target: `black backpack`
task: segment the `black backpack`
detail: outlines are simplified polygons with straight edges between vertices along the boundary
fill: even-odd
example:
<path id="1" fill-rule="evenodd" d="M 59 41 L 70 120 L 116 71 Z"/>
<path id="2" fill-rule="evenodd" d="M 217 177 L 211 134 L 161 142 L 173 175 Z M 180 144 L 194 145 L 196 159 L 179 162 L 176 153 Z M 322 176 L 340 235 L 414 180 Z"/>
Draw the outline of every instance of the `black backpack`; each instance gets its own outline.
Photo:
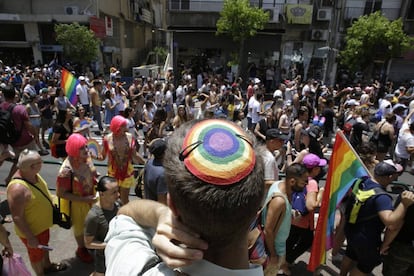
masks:
<path id="1" fill-rule="evenodd" d="M 380 195 L 388 195 L 393 200 L 393 205 L 395 201 L 392 196 L 381 188 L 377 187 L 371 189 L 365 190 L 362 188 L 366 185 L 364 183 L 367 178 L 358 178 L 351 187 L 352 191 L 346 200 L 345 210 L 345 214 L 346 222 L 351 224 L 364 223 L 377 217 L 378 217 L 378 213 L 373 214 L 369 216 L 361 217 L 359 214 L 360 209 L 364 206 L 367 200 L 371 198 L 374 198 Z"/>
<path id="2" fill-rule="evenodd" d="M 20 137 L 21 133 L 21 129 L 17 130 L 13 121 L 12 114 L 13 109 L 17 105 L 13 104 L 12 104 L 6 109 L 1 108 L 0 111 L 0 143 L 5 144 L 14 144 Z"/>

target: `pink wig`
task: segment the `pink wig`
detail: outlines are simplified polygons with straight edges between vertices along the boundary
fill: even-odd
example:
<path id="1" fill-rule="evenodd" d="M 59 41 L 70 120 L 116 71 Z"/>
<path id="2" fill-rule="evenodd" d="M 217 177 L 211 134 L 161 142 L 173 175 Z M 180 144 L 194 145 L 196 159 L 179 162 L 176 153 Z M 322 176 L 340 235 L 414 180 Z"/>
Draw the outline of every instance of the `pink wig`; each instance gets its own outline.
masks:
<path id="1" fill-rule="evenodd" d="M 83 135 L 76 133 L 72 134 L 71 134 L 67 140 L 65 148 L 68 155 L 68 156 L 75 157 L 79 157 L 80 151 L 80 149 L 84 147 L 87 143 L 87 140 Z"/>
<path id="2" fill-rule="evenodd" d="M 120 115 L 118 115 L 112 118 L 110 125 L 110 129 L 114 134 L 118 134 L 120 131 L 121 127 L 127 125 L 127 119 Z"/>

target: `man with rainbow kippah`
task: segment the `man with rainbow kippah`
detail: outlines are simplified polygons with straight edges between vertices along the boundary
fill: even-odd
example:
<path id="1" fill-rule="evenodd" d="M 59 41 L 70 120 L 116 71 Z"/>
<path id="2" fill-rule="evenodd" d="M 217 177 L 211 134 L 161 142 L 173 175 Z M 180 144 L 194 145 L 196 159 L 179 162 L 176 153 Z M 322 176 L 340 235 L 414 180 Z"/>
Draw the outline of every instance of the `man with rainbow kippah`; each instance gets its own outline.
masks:
<path id="1" fill-rule="evenodd" d="M 260 207 L 264 194 L 264 175 L 261 154 L 256 152 L 251 138 L 240 128 L 229 121 L 211 119 L 200 121 L 194 121 L 184 124 L 176 130 L 169 140 L 164 159 L 165 177 L 168 188 L 168 207 L 154 201 L 141 200 L 133 201 L 121 208 L 117 216 L 110 222 L 109 231 L 105 240 L 107 244 L 105 254 L 107 268 L 106 275 L 175 275 L 181 273 L 187 275 L 263 275 L 262 266 L 249 264 L 247 242 L 249 227 Z"/>

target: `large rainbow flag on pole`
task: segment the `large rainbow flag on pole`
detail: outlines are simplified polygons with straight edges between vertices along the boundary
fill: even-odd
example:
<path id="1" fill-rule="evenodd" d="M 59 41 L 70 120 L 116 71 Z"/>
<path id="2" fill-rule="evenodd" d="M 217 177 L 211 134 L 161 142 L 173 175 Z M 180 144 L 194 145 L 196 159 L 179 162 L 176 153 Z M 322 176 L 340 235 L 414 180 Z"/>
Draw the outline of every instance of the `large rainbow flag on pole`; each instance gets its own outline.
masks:
<path id="1" fill-rule="evenodd" d="M 66 96 L 73 105 L 76 105 L 77 101 L 76 90 L 76 86 L 78 82 L 74 75 L 64 68 L 62 68 L 61 75 L 61 86 L 64 90 Z"/>
<path id="2" fill-rule="evenodd" d="M 311 254 L 308 266 L 308 270 L 314 272 L 320 265 L 325 263 L 327 250 L 331 249 L 333 245 L 335 214 L 337 207 L 353 184 L 356 178 L 358 178 L 370 175 L 364 164 L 341 131 L 336 132 L 335 142 L 329 164 L 329 168 L 326 181 L 325 189 L 322 200 L 319 216 L 312 247 Z"/>

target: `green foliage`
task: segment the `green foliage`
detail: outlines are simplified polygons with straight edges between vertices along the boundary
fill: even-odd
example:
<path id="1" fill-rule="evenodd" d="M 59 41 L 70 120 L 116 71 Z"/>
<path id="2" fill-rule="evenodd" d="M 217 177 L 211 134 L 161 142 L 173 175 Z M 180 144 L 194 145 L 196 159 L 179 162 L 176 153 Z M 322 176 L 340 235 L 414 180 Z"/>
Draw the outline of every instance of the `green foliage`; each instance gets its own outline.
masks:
<path id="1" fill-rule="evenodd" d="M 77 23 L 71 24 L 58 24 L 55 26 L 56 38 L 57 42 L 63 46 L 64 50 L 65 56 L 73 62 L 81 64 L 86 64 L 96 59 L 98 52 L 98 47 L 99 43 L 93 32 L 86 27 L 82 26 Z"/>
<path id="2" fill-rule="evenodd" d="M 249 0 L 225 0 L 223 5 L 223 9 L 220 13 L 220 17 L 216 24 L 217 30 L 216 34 L 228 34 L 232 37 L 234 41 L 243 41 L 249 37 L 255 36 L 258 30 L 263 29 L 265 25 L 269 20 L 269 14 L 261 9 L 259 8 L 250 6 Z"/>
<path id="3" fill-rule="evenodd" d="M 166 49 L 164 47 L 160 47 L 158 46 L 153 49 L 154 54 L 158 57 L 158 62 L 164 62 L 166 58 L 168 53 Z"/>
<path id="4" fill-rule="evenodd" d="M 158 47 L 154 47 L 153 50 L 148 53 L 145 65 L 151 64 L 164 65 L 164 63 L 168 54 L 167 50 L 166 48 L 157 46 Z"/>
<path id="5" fill-rule="evenodd" d="M 347 30 L 346 41 L 346 46 L 344 50 L 340 52 L 341 63 L 354 71 L 363 70 L 371 65 L 376 60 L 387 61 L 391 58 L 401 56 L 402 53 L 411 47 L 413 40 L 403 32 L 403 26 L 401 18 L 391 22 L 379 12 L 376 12 L 369 15 L 362 16 Z"/>

